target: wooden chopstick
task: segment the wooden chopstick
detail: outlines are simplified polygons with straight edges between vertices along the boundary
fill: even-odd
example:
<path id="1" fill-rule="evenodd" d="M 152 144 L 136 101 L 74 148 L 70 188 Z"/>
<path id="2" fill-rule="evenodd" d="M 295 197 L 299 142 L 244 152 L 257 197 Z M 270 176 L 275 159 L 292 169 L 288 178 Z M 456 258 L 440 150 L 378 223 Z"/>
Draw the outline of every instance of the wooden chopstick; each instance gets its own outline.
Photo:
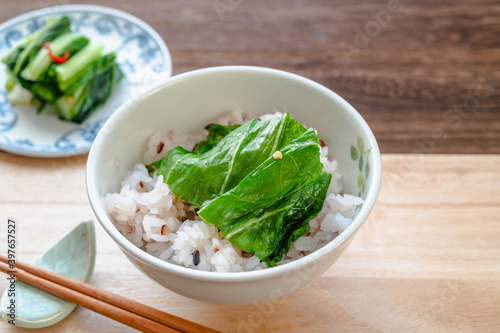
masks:
<path id="1" fill-rule="evenodd" d="M 218 331 L 170 314 L 164 312 L 91 285 L 40 268 L 23 262 L 16 261 L 16 275 L 18 279 L 69 301 L 82 306 L 125 324 L 145 332 L 173 332 L 202 333 L 221 333 Z M 4 255 L 0 255 L 0 271 L 7 273 L 10 270 L 8 265 L 2 263 L 7 263 L 7 259 Z"/>
<path id="2" fill-rule="evenodd" d="M 15 273 L 16 278 L 47 292 L 93 311 L 97 312 L 131 327 L 142 331 L 151 333 L 158 332 L 173 333 L 179 331 L 138 315 L 97 299 L 91 297 L 74 290 L 42 278 L 19 269 L 16 269 L 18 273 Z M 10 269 L 7 264 L 0 262 L 0 271 L 7 273 Z"/>

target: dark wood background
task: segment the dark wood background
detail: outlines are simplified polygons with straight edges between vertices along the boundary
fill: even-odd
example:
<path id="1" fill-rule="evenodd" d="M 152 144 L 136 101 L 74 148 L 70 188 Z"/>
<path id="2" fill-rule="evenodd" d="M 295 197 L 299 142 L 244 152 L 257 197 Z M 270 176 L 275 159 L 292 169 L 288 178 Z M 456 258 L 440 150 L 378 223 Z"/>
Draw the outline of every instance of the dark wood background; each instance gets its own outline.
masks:
<path id="1" fill-rule="evenodd" d="M 105 5 L 123 10 L 139 17 L 156 29 L 166 42 L 172 54 L 174 74 L 204 67 L 239 64 L 263 66 L 281 69 L 302 75 L 325 85 L 341 95 L 359 111 L 372 128 L 384 153 L 500 153 L 500 0 L 400 0 L 399 13 L 391 15 L 389 23 L 378 32 L 374 30 L 370 41 L 348 59 L 340 47 L 342 42 L 353 46 L 357 27 L 364 31 L 366 24 L 375 29 L 373 11 L 387 10 L 389 0 L 162 0 L 109 0 L 77 2 Z M 18 0 L 14 1 L 0 0 L 0 22 L 22 13 L 48 5 L 76 3 L 65 0 Z M 477 87 L 485 80 L 490 80 L 490 96 L 479 101 L 474 95 Z M 226 11 L 222 21 L 213 4 L 233 3 L 232 11 Z M 447 111 L 468 102 L 468 110 Z M 431 139 L 433 131 L 438 136 L 444 130 L 444 137 Z"/>

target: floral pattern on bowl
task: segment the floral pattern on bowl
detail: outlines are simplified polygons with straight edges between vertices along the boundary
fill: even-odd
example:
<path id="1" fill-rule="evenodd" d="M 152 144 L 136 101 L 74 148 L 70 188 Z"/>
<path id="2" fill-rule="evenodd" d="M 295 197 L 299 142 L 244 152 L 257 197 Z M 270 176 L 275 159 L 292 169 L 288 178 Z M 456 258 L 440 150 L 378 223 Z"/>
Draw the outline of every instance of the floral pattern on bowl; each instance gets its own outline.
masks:
<path id="1" fill-rule="evenodd" d="M 370 172 L 369 156 L 372 150 L 372 148 L 365 150 L 364 140 L 361 136 L 356 141 L 356 145 L 350 145 L 350 155 L 352 160 L 357 163 L 359 171 L 357 178 L 357 186 L 359 190 L 357 196 L 361 197 L 365 194 L 366 188 L 366 180 L 368 179 Z"/>

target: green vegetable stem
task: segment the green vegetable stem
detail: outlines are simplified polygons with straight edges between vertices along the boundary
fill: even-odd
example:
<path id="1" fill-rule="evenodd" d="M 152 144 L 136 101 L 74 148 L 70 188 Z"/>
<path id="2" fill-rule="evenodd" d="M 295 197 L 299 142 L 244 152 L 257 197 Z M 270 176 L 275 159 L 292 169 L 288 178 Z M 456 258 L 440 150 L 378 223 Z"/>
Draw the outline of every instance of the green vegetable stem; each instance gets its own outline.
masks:
<path id="1" fill-rule="evenodd" d="M 101 55 L 104 46 L 81 35 L 70 31 L 70 19 L 64 16 L 59 18 L 50 18 L 44 26 L 27 37 L 5 55 L 2 60 L 7 66 L 7 77 L 6 88 L 8 92 L 8 99 L 13 103 L 23 103 L 35 101 L 38 105 L 38 112 L 41 112 L 46 104 L 53 104 L 61 119 L 81 123 L 87 118 L 110 97 L 116 85 L 124 77 L 115 60 L 115 53 Z"/>

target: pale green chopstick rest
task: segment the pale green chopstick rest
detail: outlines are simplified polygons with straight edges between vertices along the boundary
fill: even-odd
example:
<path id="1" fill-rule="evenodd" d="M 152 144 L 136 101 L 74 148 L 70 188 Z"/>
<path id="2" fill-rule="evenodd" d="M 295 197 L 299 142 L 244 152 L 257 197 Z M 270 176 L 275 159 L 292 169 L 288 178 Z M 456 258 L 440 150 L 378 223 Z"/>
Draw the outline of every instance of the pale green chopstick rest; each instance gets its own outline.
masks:
<path id="1" fill-rule="evenodd" d="M 80 281 L 89 282 L 92 276 L 95 264 L 96 248 L 94 225 L 92 221 L 85 221 L 81 223 L 41 257 L 35 261 L 34 265 Z M 16 326 L 31 328 L 38 328 L 50 326 L 64 319 L 75 309 L 76 305 L 18 280 L 16 286 L 17 297 L 16 302 Z M 6 289 L 0 300 L 0 319 L 7 322 L 9 320 L 7 307 L 10 301 Z"/>

